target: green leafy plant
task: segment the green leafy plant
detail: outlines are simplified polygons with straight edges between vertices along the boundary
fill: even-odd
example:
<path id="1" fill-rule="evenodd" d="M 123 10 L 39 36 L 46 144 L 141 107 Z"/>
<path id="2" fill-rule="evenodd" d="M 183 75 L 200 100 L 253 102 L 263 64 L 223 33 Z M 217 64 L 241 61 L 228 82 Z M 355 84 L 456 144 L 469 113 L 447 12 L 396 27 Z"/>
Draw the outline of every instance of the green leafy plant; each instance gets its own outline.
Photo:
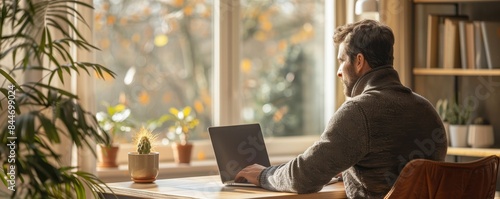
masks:
<path id="1" fill-rule="evenodd" d="M 61 164 L 60 155 L 54 147 L 65 139 L 78 148 L 88 147 L 92 150 L 95 145 L 91 140 L 99 144 L 109 144 L 110 137 L 99 133 L 97 121 L 93 114 L 85 110 L 78 101 L 78 96 L 60 87 L 69 81 L 68 77 L 85 74 L 89 75 L 94 74 L 101 78 L 108 74 L 114 77 L 114 73 L 105 67 L 95 63 L 77 61 L 72 50 L 77 48 L 83 51 L 98 50 L 84 38 L 75 22 L 79 24 L 87 24 L 80 11 L 86 9 L 93 9 L 89 4 L 72 0 L 1 0 L 0 35 L 0 74 L 4 80 L 0 80 L 0 90 L 3 95 L 0 99 L 0 103 L 8 106 L 0 106 L 1 114 L 9 113 L 9 123 L 2 122 L 0 138 L 2 143 L 14 142 L 16 158 L 8 158 L 13 149 L 5 144 L 0 145 L 0 160 L 2 164 L 0 171 L 0 178 L 7 187 L 11 187 L 11 181 L 6 179 L 15 179 L 15 190 L 3 193 L 13 198 L 89 198 L 85 191 L 90 191 L 96 199 L 104 189 L 101 185 L 102 181 L 92 174 L 76 170 L 77 168 Z M 23 83 L 17 83 L 16 75 L 30 77 Z M 16 139 L 9 138 L 15 133 Z M 10 173 L 14 167 L 15 174 Z"/>
<path id="2" fill-rule="evenodd" d="M 452 103 L 450 106 L 449 111 L 447 111 L 446 117 L 449 123 L 455 125 L 466 125 L 469 121 L 471 112 L 471 108 L 468 106 L 461 106 L 456 103 Z"/>
<path id="3" fill-rule="evenodd" d="M 183 145 L 187 143 L 188 143 L 190 130 L 193 129 L 199 125 L 199 120 L 194 116 L 196 115 L 191 114 L 192 109 L 190 106 L 186 106 L 181 110 L 179 110 L 175 108 L 170 108 L 169 113 L 165 115 L 162 116 L 158 121 L 162 122 L 167 121 L 171 121 L 174 123 L 169 127 L 179 136 L 180 142 Z"/>
<path id="4" fill-rule="evenodd" d="M 447 122 L 448 120 L 447 116 L 450 109 L 449 109 L 450 107 L 447 99 L 439 99 L 436 104 L 436 109 L 438 113 L 438 114 L 442 120 L 442 121 Z"/>
<path id="5" fill-rule="evenodd" d="M 120 103 L 114 106 L 110 106 L 109 104 L 105 103 L 106 108 L 106 112 L 98 112 L 96 115 L 97 121 L 98 119 L 99 124 L 106 133 L 108 133 L 111 138 L 110 144 L 114 143 L 124 134 L 122 133 L 130 132 L 135 125 L 130 120 L 131 110 L 124 105 L 125 104 Z"/>
<path id="6" fill-rule="evenodd" d="M 488 125 L 491 123 L 488 120 L 482 117 L 475 117 L 477 118 L 473 119 L 472 124 L 477 125 Z"/>

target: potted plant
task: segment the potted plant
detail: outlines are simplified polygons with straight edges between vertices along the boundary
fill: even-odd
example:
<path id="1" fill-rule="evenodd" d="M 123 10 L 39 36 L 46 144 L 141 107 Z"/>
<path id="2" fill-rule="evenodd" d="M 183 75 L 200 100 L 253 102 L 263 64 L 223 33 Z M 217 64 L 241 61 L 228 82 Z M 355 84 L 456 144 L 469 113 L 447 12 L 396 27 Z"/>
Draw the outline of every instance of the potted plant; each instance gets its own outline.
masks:
<path id="1" fill-rule="evenodd" d="M 173 153 L 175 162 L 179 164 L 182 163 L 189 164 L 191 159 L 191 155 L 193 146 L 189 141 L 189 135 L 191 130 L 195 128 L 199 124 L 199 120 L 193 115 L 191 113 L 192 108 L 190 106 L 186 106 L 181 110 L 174 108 L 170 108 L 169 113 L 161 117 L 160 120 L 168 121 L 172 121 L 174 125 L 171 125 L 169 129 L 177 134 L 179 139 L 172 144 Z"/>
<path id="2" fill-rule="evenodd" d="M 492 146 L 494 143 L 494 139 L 493 126 L 485 119 L 481 117 L 477 117 L 479 118 L 474 119 L 473 123 L 468 127 L 468 143 L 471 147 L 476 148 L 484 148 Z"/>
<path id="3" fill-rule="evenodd" d="M 96 115 L 97 120 L 102 128 L 104 133 L 108 134 L 111 140 L 108 144 L 104 145 L 100 145 L 101 151 L 101 159 L 99 165 L 100 167 L 109 168 L 118 167 L 118 164 L 116 163 L 117 155 L 119 148 L 117 141 L 121 138 L 123 138 L 123 133 L 130 132 L 134 125 L 129 119 L 131 112 L 124 104 L 120 103 L 114 106 L 110 106 L 109 104 L 105 103 L 106 108 L 106 112 L 98 112 Z"/>
<path id="4" fill-rule="evenodd" d="M 159 152 L 153 152 L 152 146 L 156 140 L 156 136 L 146 129 L 145 128 L 141 128 L 135 139 L 136 139 L 137 152 L 128 152 L 128 161 L 129 173 L 133 181 L 139 183 L 147 183 L 154 182 L 159 172 Z"/>
<path id="5" fill-rule="evenodd" d="M 450 125 L 449 130 L 450 132 L 450 136 L 451 146 L 456 147 L 467 147 L 467 123 L 469 119 L 471 111 L 469 107 L 465 106 L 460 106 L 456 103 L 451 104 L 451 105 L 447 115 L 447 120 L 449 121 Z"/>
<path id="6" fill-rule="evenodd" d="M 1 165 L 0 174 L 5 189 L 0 189 L 0 198 L 99 198 L 103 190 L 102 182 L 93 174 L 67 164 L 60 158 L 66 154 L 56 149 L 60 144 L 74 146 L 78 149 L 88 149 L 94 153 L 95 143 L 102 144 L 109 143 L 109 137 L 98 132 L 98 125 L 93 113 L 86 110 L 76 94 L 70 90 L 71 79 L 78 73 L 80 78 L 93 73 L 101 79 L 106 73 L 114 77 L 112 70 L 98 64 L 84 61 L 75 56 L 74 49 L 78 49 L 79 56 L 97 49 L 82 34 L 88 26 L 82 13 L 92 9 L 92 6 L 81 1 L 65 0 L 37 1 L 29 0 L 19 1 L 7 0 L 1 2 L 0 33 L 0 94 L 0 118 L 9 118 L 0 124 L 1 133 L 0 158 Z M 6 157 L 12 154 L 16 157 Z"/>
<path id="7" fill-rule="evenodd" d="M 450 137 L 449 128 L 450 124 L 448 121 L 448 120 L 447 116 L 450 109 L 449 108 L 449 104 L 447 99 L 439 99 L 436 104 L 436 108 L 437 112 L 443 123 L 444 129 L 445 129 L 446 137 L 448 141 L 448 145 L 450 145 Z"/>

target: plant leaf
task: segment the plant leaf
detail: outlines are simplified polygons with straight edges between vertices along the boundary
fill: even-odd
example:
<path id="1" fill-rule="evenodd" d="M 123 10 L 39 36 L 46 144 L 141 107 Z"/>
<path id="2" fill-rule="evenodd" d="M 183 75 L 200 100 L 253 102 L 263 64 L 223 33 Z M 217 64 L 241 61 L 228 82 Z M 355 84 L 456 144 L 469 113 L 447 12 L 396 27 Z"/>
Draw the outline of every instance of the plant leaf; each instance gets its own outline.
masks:
<path id="1" fill-rule="evenodd" d="M 0 67 L 0 74 L 3 76 L 17 88 L 15 89 L 19 89 L 23 92 L 24 92 L 17 82 L 7 73 L 2 69 Z"/>
<path id="2" fill-rule="evenodd" d="M 178 116 L 179 110 L 176 110 L 178 109 L 171 107 L 173 108 L 168 109 L 170 110 L 168 111 L 176 117 Z"/>
<path id="3" fill-rule="evenodd" d="M 190 106 L 186 106 L 185 108 L 184 106 L 183 112 L 184 118 L 186 118 L 190 115 L 191 111 L 191 107 Z"/>
<path id="4" fill-rule="evenodd" d="M 47 118 L 43 115 L 39 114 L 38 117 L 40 121 L 40 122 L 43 127 L 48 139 L 52 142 L 56 143 L 60 143 L 60 140 L 59 133 L 53 122 Z"/>

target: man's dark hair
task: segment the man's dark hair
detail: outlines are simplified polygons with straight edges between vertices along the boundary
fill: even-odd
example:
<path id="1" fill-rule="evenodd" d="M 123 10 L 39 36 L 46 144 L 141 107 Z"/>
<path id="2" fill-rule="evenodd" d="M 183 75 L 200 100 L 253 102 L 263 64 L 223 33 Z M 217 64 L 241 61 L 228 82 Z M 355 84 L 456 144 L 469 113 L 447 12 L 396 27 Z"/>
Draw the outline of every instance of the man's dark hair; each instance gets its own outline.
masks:
<path id="1" fill-rule="evenodd" d="M 393 54 L 394 36 L 392 31 L 389 27 L 374 20 L 362 20 L 357 22 L 338 27 L 335 31 L 333 38 L 336 45 L 344 42 L 346 54 L 348 55 L 352 64 L 357 54 L 359 53 L 363 54 L 366 60 L 371 67 L 374 68 L 385 65 L 393 65 Z"/>

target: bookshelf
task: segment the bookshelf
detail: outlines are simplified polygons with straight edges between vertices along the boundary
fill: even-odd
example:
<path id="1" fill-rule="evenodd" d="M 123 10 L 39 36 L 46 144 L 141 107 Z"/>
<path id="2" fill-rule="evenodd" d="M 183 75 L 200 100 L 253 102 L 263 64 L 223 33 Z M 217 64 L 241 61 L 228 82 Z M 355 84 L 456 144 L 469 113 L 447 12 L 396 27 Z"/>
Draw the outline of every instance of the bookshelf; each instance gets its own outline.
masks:
<path id="1" fill-rule="evenodd" d="M 483 57 L 494 57 L 497 53 L 498 48 L 494 48 L 495 52 L 487 50 L 488 53 L 493 55 L 485 55 L 487 47 L 482 43 L 487 43 L 491 46 L 497 46 L 498 42 L 491 43 L 486 41 L 477 41 L 477 29 L 484 31 L 481 26 L 488 26 L 483 24 L 471 24 L 482 21 L 488 23 L 493 22 L 500 23 L 500 0 L 413 0 L 413 16 L 415 25 L 413 26 L 414 32 L 413 38 L 414 48 L 413 75 L 436 75 L 459 76 L 499 76 L 500 67 L 496 61 L 487 60 Z M 437 15 L 436 20 L 451 19 L 451 16 L 468 16 L 469 18 L 455 18 L 456 24 L 454 25 L 457 29 L 453 34 L 442 30 L 450 27 L 441 27 L 443 22 L 439 26 L 434 29 L 429 29 L 430 21 L 426 18 L 430 15 Z M 463 38 L 459 38 L 465 29 L 458 31 L 458 21 L 463 22 L 470 22 L 473 33 L 472 38 L 466 38 L 476 40 L 466 44 L 464 44 L 470 41 Z M 450 54 L 450 45 L 448 38 L 452 36 L 465 43 L 453 43 L 451 49 L 458 49 Z M 471 55 L 459 54 L 468 52 L 460 52 L 465 47 L 469 52 L 469 44 L 473 49 Z M 484 51 L 480 53 L 484 60 L 482 61 L 476 61 L 478 48 Z M 454 60 L 453 64 L 449 64 L 450 56 L 456 56 L 458 60 Z M 461 65 L 469 60 L 474 60 L 471 68 L 469 63 Z M 442 33 L 435 33 L 429 30 L 435 30 Z M 479 32 L 479 36 L 486 33 Z M 442 43 L 443 39 L 449 43 Z M 430 47 L 430 41 L 434 47 Z M 441 59 L 438 64 L 437 58 Z M 430 35 L 436 39 L 431 39 Z M 479 48 L 476 43 L 480 43 Z M 468 60 L 463 60 L 466 56 Z M 449 50 L 444 52 L 445 48 Z M 468 58 L 473 55 L 472 59 Z M 484 36 L 480 36 L 482 40 Z M 494 58 L 489 59 L 499 60 Z M 432 23 L 438 23 L 437 21 Z M 441 52 L 441 54 L 436 53 Z"/>
<path id="2" fill-rule="evenodd" d="M 461 156 L 480 157 L 487 157 L 485 156 L 495 155 L 500 156 L 500 149 L 482 148 L 472 148 L 454 147 L 448 147 L 447 154 L 448 155 Z"/>
<path id="3" fill-rule="evenodd" d="M 483 2 L 500 2 L 499 0 L 414 0 L 414 3 L 466 3 Z"/>
<path id="4" fill-rule="evenodd" d="M 500 0 L 412 0 L 412 17 L 413 23 L 410 36 L 412 41 L 411 49 L 411 66 L 409 66 L 412 76 L 412 89 L 417 93 L 427 98 L 430 102 L 434 104 L 440 99 L 456 100 L 459 104 L 469 103 L 473 103 L 475 107 L 470 118 L 481 117 L 488 119 L 493 126 L 494 130 L 494 144 L 493 148 L 500 148 L 500 104 L 497 99 L 500 99 L 500 65 L 494 64 L 483 65 L 476 62 L 475 67 L 465 69 L 455 66 L 445 68 L 443 62 L 429 64 L 427 52 L 428 38 L 428 15 L 467 15 L 471 21 L 491 21 L 500 22 Z M 442 48 L 436 52 L 443 53 Z M 463 58 L 461 54 L 458 55 Z"/>
<path id="5" fill-rule="evenodd" d="M 452 69 L 430 68 L 431 69 L 425 68 L 414 68 L 413 70 L 413 74 L 416 75 L 435 75 L 456 76 L 500 76 L 500 69 Z"/>

